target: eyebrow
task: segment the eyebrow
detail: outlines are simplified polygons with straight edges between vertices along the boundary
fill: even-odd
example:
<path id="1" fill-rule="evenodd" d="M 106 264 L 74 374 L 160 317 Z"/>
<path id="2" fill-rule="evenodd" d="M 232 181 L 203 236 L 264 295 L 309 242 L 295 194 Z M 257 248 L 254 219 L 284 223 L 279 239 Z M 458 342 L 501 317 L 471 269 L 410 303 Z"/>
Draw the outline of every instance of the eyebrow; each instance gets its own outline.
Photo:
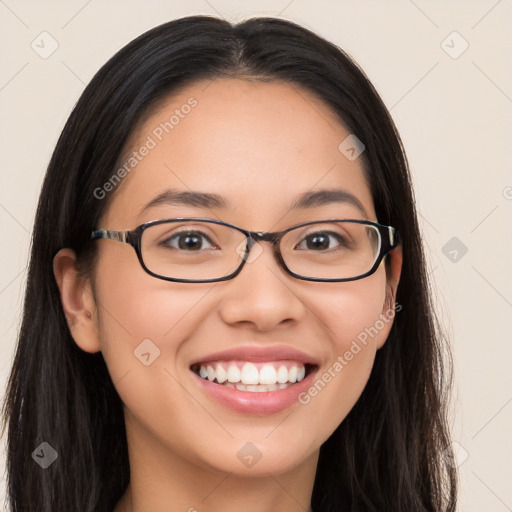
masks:
<path id="1" fill-rule="evenodd" d="M 333 204 L 350 204 L 358 209 L 367 220 L 369 218 L 368 213 L 359 199 L 351 193 L 343 189 L 325 189 L 313 192 L 308 192 L 298 197 L 291 206 L 290 210 L 300 209 L 304 209 Z"/>
<path id="2" fill-rule="evenodd" d="M 149 208 L 161 205 L 183 205 L 211 209 L 227 208 L 229 205 L 228 201 L 220 195 L 209 193 L 182 191 L 172 189 L 168 189 L 151 200 L 143 207 L 140 213 L 142 213 Z"/>
<path id="3" fill-rule="evenodd" d="M 189 191 L 182 191 L 174 189 L 168 189 L 149 201 L 141 210 L 141 214 L 146 210 L 152 207 L 163 205 L 181 205 L 211 209 L 216 209 L 229 208 L 230 203 L 227 199 L 217 194 Z M 333 204 L 349 204 L 355 207 L 368 219 L 368 214 L 360 200 L 351 193 L 343 189 L 325 189 L 313 192 L 307 192 L 298 197 L 291 205 L 290 210 L 304 209 Z"/>

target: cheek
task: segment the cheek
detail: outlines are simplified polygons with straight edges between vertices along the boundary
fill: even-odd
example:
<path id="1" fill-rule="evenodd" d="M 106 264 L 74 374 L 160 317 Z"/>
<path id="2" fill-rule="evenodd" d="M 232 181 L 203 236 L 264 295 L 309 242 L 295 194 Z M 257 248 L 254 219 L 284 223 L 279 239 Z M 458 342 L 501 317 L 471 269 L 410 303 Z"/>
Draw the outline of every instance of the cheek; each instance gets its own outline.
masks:
<path id="1" fill-rule="evenodd" d="M 99 332 L 102 352 L 114 382 L 121 378 L 131 370 L 137 370 L 144 366 L 159 367 L 164 360 L 167 366 L 174 365 L 179 345 L 202 319 L 201 302 L 213 286 L 208 284 L 193 286 L 163 281 L 146 274 L 140 266 L 135 255 L 126 254 L 122 255 L 113 251 L 104 255 L 97 269 L 95 292 L 98 306 Z"/>
<path id="2" fill-rule="evenodd" d="M 327 292 L 319 298 L 315 312 L 324 327 L 324 331 L 330 339 L 330 351 L 327 359 L 318 373 L 312 386 L 302 398 L 302 404 L 316 403 L 315 407 L 321 408 L 325 418 L 330 417 L 329 431 L 333 431 L 343 420 L 355 404 L 365 387 L 372 369 L 377 348 L 382 339 L 386 337 L 390 323 L 383 323 L 381 317 L 385 301 L 386 280 L 384 270 L 362 280 L 342 284 L 335 289 Z"/>
<path id="3" fill-rule="evenodd" d="M 386 278 L 383 266 L 378 272 L 362 280 L 338 284 L 331 290 L 325 288 L 325 293 L 319 296 L 317 303 L 318 305 L 315 312 L 326 327 L 331 336 L 331 343 L 338 355 L 349 349 L 352 341 L 364 337 L 359 335 L 371 329 L 378 321 L 385 308 L 386 288 Z M 380 331 L 385 335 L 385 330 L 381 329 L 377 334 L 369 337 L 367 345 L 375 344 L 381 339 Z"/>

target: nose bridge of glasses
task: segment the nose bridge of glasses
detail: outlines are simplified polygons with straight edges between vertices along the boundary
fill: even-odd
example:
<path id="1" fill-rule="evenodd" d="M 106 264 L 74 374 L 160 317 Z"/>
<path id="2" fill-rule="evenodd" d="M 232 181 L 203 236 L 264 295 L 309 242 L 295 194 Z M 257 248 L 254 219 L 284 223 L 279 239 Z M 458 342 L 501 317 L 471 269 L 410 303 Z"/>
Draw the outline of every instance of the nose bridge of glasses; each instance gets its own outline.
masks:
<path id="1" fill-rule="evenodd" d="M 258 242 L 265 241 L 273 243 L 271 244 L 275 244 L 278 242 L 279 238 L 279 233 L 271 232 L 249 232 L 250 240 L 251 238 L 254 242 Z"/>
<path id="2" fill-rule="evenodd" d="M 279 242 L 281 238 L 281 233 L 277 232 L 265 232 L 245 231 L 247 247 L 244 255 L 239 253 L 242 259 L 251 263 L 264 251 L 263 247 L 259 248 L 255 248 L 253 247 L 261 242 L 270 242 L 271 246 L 271 251 L 276 259 L 280 263 L 282 259 L 279 248 Z"/>

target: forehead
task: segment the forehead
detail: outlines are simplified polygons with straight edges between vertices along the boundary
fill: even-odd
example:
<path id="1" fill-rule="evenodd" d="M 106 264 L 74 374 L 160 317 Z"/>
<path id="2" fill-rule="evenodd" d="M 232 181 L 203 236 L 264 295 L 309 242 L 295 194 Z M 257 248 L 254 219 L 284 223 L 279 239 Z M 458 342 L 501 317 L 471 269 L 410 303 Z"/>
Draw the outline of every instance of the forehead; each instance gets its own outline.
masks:
<path id="1" fill-rule="evenodd" d="M 127 171 L 113 196 L 105 217 L 116 224 L 151 221 L 151 211 L 142 219 L 139 213 L 149 201 L 168 189 L 187 192 L 204 192 L 226 197 L 229 208 L 223 211 L 223 220 L 246 223 L 245 227 L 264 228 L 283 215 L 299 195 L 321 189 L 342 189 L 354 195 L 364 206 L 370 217 L 374 217 L 373 201 L 365 178 L 361 159 L 348 160 L 338 147 L 350 134 L 327 105 L 303 88 L 283 82 L 266 82 L 224 78 L 194 83 L 161 102 L 133 133 L 119 164 Z"/>

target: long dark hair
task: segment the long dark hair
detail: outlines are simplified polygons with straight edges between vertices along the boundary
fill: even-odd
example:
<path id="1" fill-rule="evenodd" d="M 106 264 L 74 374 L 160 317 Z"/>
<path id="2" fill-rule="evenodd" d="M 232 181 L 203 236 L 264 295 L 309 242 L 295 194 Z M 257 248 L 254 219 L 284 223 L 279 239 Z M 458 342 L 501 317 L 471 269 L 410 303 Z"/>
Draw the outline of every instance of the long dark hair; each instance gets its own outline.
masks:
<path id="1" fill-rule="evenodd" d="M 89 354 L 77 347 L 68 330 L 52 268 L 53 257 L 63 246 L 74 249 L 82 261 L 94 255 L 89 238 L 110 199 L 98 200 L 93 192 L 111 177 L 132 129 L 164 98 L 196 80 L 229 77 L 256 80 L 280 80 L 306 89 L 326 103 L 344 125 L 365 144 L 364 165 L 379 222 L 397 227 L 403 244 L 403 265 L 396 300 L 403 308 L 397 315 L 385 346 L 378 351 L 369 382 L 354 408 L 321 448 L 312 499 L 312 510 L 325 512 L 356 511 L 430 512 L 455 511 L 456 475 L 450 456 L 446 409 L 450 375 L 445 341 L 434 314 L 407 161 L 398 132 L 383 102 L 363 72 L 341 49 L 292 22 L 270 18 L 254 18 L 235 25 L 213 17 L 193 16 L 171 21 L 148 31 L 124 47 L 99 70 L 81 95 L 61 134 L 47 170 L 36 214 L 22 323 L 5 401 L 2 434 L 7 427 L 7 470 L 8 493 L 12 512 L 88 511 L 111 512 L 129 483 L 130 473 L 122 403 L 111 380 L 101 353 Z M 33 461 L 32 453 L 45 441 L 58 453 L 57 461 L 45 470 Z"/>

